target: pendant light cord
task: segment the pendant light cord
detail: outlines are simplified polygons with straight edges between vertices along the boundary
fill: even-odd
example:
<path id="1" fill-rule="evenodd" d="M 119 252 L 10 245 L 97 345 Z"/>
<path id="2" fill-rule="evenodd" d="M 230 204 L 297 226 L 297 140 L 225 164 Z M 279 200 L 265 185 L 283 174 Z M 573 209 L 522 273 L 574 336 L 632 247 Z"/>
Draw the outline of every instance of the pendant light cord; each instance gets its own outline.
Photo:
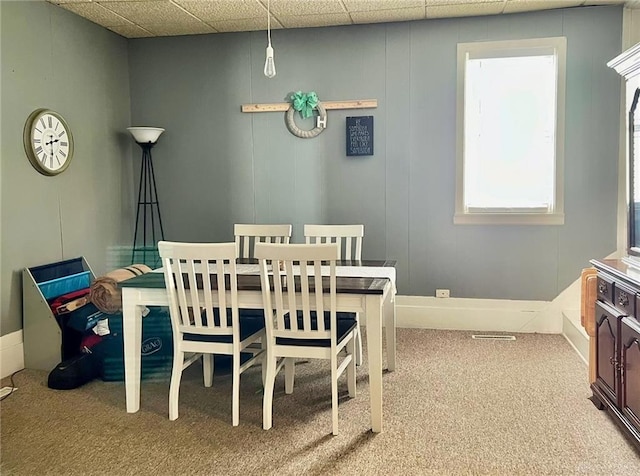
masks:
<path id="1" fill-rule="evenodd" d="M 268 45 L 271 46 L 270 26 L 270 0 L 268 0 Z"/>

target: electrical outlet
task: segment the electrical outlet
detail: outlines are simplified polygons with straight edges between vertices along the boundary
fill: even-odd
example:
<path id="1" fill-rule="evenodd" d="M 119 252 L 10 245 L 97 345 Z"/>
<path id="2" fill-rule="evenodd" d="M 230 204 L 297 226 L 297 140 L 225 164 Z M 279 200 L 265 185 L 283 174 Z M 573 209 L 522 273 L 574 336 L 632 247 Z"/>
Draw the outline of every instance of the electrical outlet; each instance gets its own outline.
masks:
<path id="1" fill-rule="evenodd" d="M 450 296 L 450 290 L 448 289 L 436 289 L 435 293 L 435 297 L 440 298 L 449 298 Z"/>

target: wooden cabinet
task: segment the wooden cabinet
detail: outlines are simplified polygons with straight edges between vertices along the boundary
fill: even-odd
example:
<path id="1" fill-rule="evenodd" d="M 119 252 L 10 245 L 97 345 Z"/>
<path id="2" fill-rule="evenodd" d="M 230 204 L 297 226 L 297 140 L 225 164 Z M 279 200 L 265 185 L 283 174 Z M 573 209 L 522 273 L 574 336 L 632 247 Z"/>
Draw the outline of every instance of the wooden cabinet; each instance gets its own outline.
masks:
<path id="1" fill-rule="evenodd" d="M 621 387 L 620 396 L 620 407 L 624 415 L 635 429 L 640 431 L 640 325 L 637 320 L 627 318 L 623 318 L 621 322 L 621 336 L 620 340 L 621 346 L 621 368 L 624 369 L 624 383 Z"/>
<path id="2" fill-rule="evenodd" d="M 640 270 L 636 270 L 619 260 L 593 260 L 592 263 L 598 272 L 597 289 L 597 301 L 595 307 L 595 367 L 595 380 L 591 385 L 594 404 L 600 409 L 606 409 L 640 450 L 640 325 L 639 321 L 640 307 Z"/>
<path id="3" fill-rule="evenodd" d="M 596 336 L 597 341 L 596 374 L 596 384 L 605 395 L 613 402 L 618 403 L 620 384 L 620 366 L 618 356 L 619 353 L 618 344 L 620 322 L 623 316 L 615 310 L 599 302 L 596 305 L 596 327 L 597 331 Z"/>
<path id="4" fill-rule="evenodd" d="M 595 378 L 591 385 L 594 403 L 601 409 L 606 409 L 640 449 L 640 226 L 640 187 L 638 183 L 638 171 L 640 167 L 640 42 L 610 61 L 608 65 L 625 78 L 625 104 L 627 137 L 625 155 L 627 171 L 626 189 L 627 195 L 627 256 L 621 260 L 595 260 L 591 262 L 597 270 L 597 300 L 594 319 L 586 328 L 595 330 L 590 336 L 595 337 L 595 346 L 590 346 L 590 376 Z"/>

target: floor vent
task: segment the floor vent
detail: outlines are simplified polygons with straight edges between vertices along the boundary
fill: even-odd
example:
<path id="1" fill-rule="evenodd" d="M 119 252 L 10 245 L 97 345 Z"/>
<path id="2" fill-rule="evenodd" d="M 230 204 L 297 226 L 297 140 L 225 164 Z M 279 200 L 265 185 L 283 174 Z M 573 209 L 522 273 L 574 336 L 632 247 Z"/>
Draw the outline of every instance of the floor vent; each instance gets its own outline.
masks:
<path id="1" fill-rule="evenodd" d="M 6 397 L 15 391 L 18 388 L 8 387 L 2 387 L 0 390 L 0 398 L 4 399 Z"/>
<path id="2" fill-rule="evenodd" d="M 494 340 L 511 341 L 516 340 L 516 337 L 511 335 L 472 335 L 472 339 L 483 340 Z"/>

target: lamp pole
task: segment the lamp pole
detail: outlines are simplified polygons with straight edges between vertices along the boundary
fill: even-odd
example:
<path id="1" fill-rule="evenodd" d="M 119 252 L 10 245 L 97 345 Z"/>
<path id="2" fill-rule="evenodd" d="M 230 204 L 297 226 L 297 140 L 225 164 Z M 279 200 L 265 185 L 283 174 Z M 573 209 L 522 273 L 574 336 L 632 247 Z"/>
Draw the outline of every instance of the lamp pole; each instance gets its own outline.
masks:
<path id="1" fill-rule="evenodd" d="M 131 263 L 142 263 L 156 268 L 159 260 L 157 249 L 157 241 L 164 240 L 164 233 L 159 203 L 151 150 L 157 142 L 158 137 L 165 129 L 150 127 L 130 127 L 128 129 L 142 150 L 135 226 L 131 258 Z M 148 255 L 154 258 L 152 263 L 147 263 Z M 142 256 L 142 261 L 138 260 L 140 252 Z"/>

